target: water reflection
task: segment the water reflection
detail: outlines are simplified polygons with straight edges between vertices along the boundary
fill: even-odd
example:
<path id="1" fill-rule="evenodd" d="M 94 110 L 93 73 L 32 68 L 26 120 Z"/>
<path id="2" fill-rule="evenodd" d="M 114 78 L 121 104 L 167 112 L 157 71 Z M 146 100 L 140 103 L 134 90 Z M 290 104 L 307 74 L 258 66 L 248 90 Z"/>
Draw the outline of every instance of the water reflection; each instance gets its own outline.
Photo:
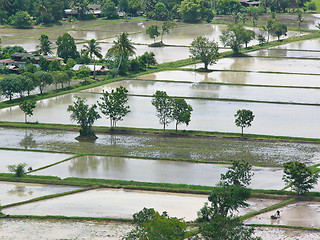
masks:
<path id="1" fill-rule="evenodd" d="M 28 188 L 25 186 L 15 186 L 15 188 L 8 191 L 8 195 L 15 195 L 19 197 L 31 196 L 33 193 L 32 189 Z"/>
<path id="2" fill-rule="evenodd" d="M 25 130 L 25 135 L 23 139 L 19 142 L 19 145 L 25 149 L 34 148 L 36 148 L 38 146 L 36 142 L 33 137 L 33 133 L 30 132 L 32 131 Z"/>

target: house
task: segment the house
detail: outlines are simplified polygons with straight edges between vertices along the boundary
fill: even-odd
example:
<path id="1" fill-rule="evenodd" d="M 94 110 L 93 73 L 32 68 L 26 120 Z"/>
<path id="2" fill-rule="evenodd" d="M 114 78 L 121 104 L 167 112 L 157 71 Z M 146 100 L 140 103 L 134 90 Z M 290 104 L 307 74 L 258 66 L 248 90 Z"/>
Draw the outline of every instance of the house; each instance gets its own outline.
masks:
<path id="1" fill-rule="evenodd" d="M 12 60 L 15 62 L 15 65 L 22 65 L 26 64 L 26 60 L 30 60 L 32 63 L 36 65 L 39 64 L 40 59 L 41 55 L 37 54 L 26 53 L 22 53 L 16 52 L 11 55 Z M 43 57 L 49 61 L 53 61 L 57 60 L 61 62 L 63 59 L 59 57 L 47 56 L 41 56 Z"/>
<path id="2" fill-rule="evenodd" d="M 3 59 L 1 60 L 0 61 L 0 67 L 5 66 L 9 67 L 10 66 L 15 66 L 15 61 L 11 59 Z"/>
<path id="3" fill-rule="evenodd" d="M 88 10 L 89 13 L 97 16 L 100 17 L 101 13 L 101 5 L 95 4 L 90 4 L 87 6 Z"/>
<path id="4" fill-rule="evenodd" d="M 254 6 L 258 6 L 262 3 L 258 1 L 246 0 L 239 0 L 240 4 L 245 7 Z"/>
<path id="5" fill-rule="evenodd" d="M 104 75 L 110 70 L 107 68 L 103 65 L 95 65 L 96 76 L 97 75 Z M 94 65 L 92 64 L 84 65 L 80 64 L 76 64 L 73 68 L 73 71 L 77 71 L 78 70 L 82 67 L 86 67 L 90 68 L 91 72 L 91 75 L 95 74 L 94 73 Z"/>

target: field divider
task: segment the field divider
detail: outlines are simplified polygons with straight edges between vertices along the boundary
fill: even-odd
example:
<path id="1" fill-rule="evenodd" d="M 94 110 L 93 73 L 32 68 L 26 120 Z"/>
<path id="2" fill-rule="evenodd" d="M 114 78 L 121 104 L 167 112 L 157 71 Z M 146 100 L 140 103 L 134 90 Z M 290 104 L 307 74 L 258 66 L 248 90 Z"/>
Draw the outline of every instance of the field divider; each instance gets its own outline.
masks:
<path id="1" fill-rule="evenodd" d="M 264 224 L 245 224 L 245 226 L 254 227 L 266 227 L 275 228 L 292 229 L 298 230 L 313 231 L 320 232 L 320 228 L 305 227 L 299 226 L 284 225 L 280 225 Z"/>

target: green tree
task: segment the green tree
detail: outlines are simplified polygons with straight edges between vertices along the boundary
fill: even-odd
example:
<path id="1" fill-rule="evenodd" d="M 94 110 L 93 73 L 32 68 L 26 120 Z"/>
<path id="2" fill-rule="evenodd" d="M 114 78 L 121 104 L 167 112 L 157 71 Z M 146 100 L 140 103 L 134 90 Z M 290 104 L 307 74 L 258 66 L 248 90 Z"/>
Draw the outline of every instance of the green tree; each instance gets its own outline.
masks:
<path id="1" fill-rule="evenodd" d="M 38 49 L 39 47 L 39 53 L 43 55 L 48 55 L 53 54 L 53 53 L 51 49 L 51 44 L 52 44 L 47 35 L 42 34 L 39 40 L 40 40 L 40 45 L 37 46 Z"/>
<path id="2" fill-rule="evenodd" d="M 239 24 L 231 24 L 233 25 L 229 25 L 227 29 L 222 31 L 222 36 L 221 34 L 220 39 L 224 46 L 229 46 L 233 51 L 235 55 L 239 54 L 240 50 L 242 46 L 241 45 L 243 42 L 243 32 L 244 28 Z"/>
<path id="3" fill-rule="evenodd" d="M 24 112 L 25 116 L 25 123 L 27 123 L 27 116 L 33 116 L 33 110 L 36 106 L 36 101 L 34 100 L 26 100 L 24 101 L 20 104 L 19 105 L 20 109 Z"/>
<path id="4" fill-rule="evenodd" d="M 283 178 L 284 182 L 290 186 L 292 190 L 293 190 L 299 195 L 309 191 L 310 189 L 314 188 L 314 186 L 317 182 L 319 176 L 318 173 L 313 173 L 311 169 L 309 168 L 303 163 L 296 161 L 291 161 L 283 164 L 283 168 L 284 173 Z"/>
<path id="5" fill-rule="evenodd" d="M 19 85 L 17 76 L 14 75 L 12 76 L 9 75 L 1 80 L 0 82 L 1 94 L 8 98 L 9 98 L 10 102 L 11 101 L 14 94 L 19 92 Z"/>
<path id="6" fill-rule="evenodd" d="M 157 62 L 155 58 L 155 54 L 152 52 L 145 52 L 144 54 L 140 56 L 140 61 L 144 63 L 142 64 L 145 64 L 148 68 L 153 65 L 156 65 L 157 63 Z"/>
<path id="7" fill-rule="evenodd" d="M 195 23 L 200 21 L 205 18 L 206 18 L 205 14 L 205 10 L 204 1 L 200 0 L 183 0 L 178 11 L 180 14 L 181 18 L 184 22 L 191 23 Z"/>
<path id="8" fill-rule="evenodd" d="M 246 48 L 247 48 L 248 43 L 252 40 L 255 39 L 255 32 L 251 30 L 245 29 L 243 29 L 243 36 L 242 38 Z"/>
<path id="9" fill-rule="evenodd" d="M 284 23 L 276 22 L 275 22 L 271 32 L 271 35 L 278 38 L 278 41 L 280 41 L 280 37 L 283 35 L 286 36 L 287 34 L 287 27 Z"/>
<path id="10" fill-rule="evenodd" d="M 253 7 L 252 4 L 248 9 L 249 16 L 250 16 L 252 20 L 252 23 L 255 27 L 256 23 L 257 19 L 258 21 L 259 12 L 257 7 Z"/>
<path id="11" fill-rule="evenodd" d="M 91 39 L 92 40 L 88 41 L 88 45 L 84 45 L 85 51 L 86 52 L 87 52 L 90 57 L 91 61 L 93 61 L 94 65 L 94 74 L 93 79 L 95 79 L 96 71 L 95 69 L 96 61 L 95 57 L 102 58 L 101 50 L 102 50 L 98 42 L 95 41 L 97 40 Z"/>
<path id="12" fill-rule="evenodd" d="M 237 127 L 241 127 L 241 134 L 243 137 L 243 128 L 248 127 L 250 127 L 253 120 L 255 116 L 251 110 L 241 109 L 243 110 L 238 110 L 234 116 L 235 116 L 235 123 Z"/>
<path id="13" fill-rule="evenodd" d="M 300 30 L 301 24 L 304 20 L 303 16 L 302 15 L 302 11 L 300 10 L 298 10 L 297 15 L 297 22 Z"/>
<path id="14" fill-rule="evenodd" d="M 102 6 L 101 11 L 102 16 L 107 18 L 108 19 L 118 19 L 119 17 L 115 3 L 111 0 L 107 0 L 105 4 Z"/>
<path id="15" fill-rule="evenodd" d="M 51 74 L 43 71 L 39 71 L 34 74 L 34 75 L 37 80 L 38 84 L 39 83 L 38 87 L 39 86 L 40 93 L 42 94 L 44 90 L 47 85 L 51 85 L 53 82 L 53 78 Z"/>
<path id="16" fill-rule="evenodd" d="M 58 60 L 53 60 L 55 61 L 51 61 L 49 64 L 49 70 L 52 71 L 62 71 L 63 68 L 60 61 Z"/>
<path id="17" fill-rule="evenodd" d="M 165 5 L 161 2 L 160 2 L 156 4 L 154 10 L 153 19 L 161 21 L 165 21 L 168 20 L 169 16 L 169 12 Z"/>
<path id="18" fill-rule="evenodd" d="M 263 31 L 267 33 L 267 42 L 269 42 L 270 35 L 273 29 L 275 21 L 275 19 L 269 18 L 268 17 L 267 22 L 265 26 L 262 26 L 260 27 L 262 31 Z"/>
<path id="19" fill-rule="evenodd" d="M 233 161 L 231 166 L 227 169 L 229 169 L 225 174 L 221 174 L 221 185 L 224 186 L 246 187 L 250 185 L 252 176 L 254 175 L 251 171 L 252 167 L 249 163 L 242 160 L 243 161 Z"/>
<path id="20" fill-rule="evenodd" d="M 57 55 L 62 58 L 63 58 L 66 63 L 69 58 L 77 59 L 79 56 L 79 54 L 76 47 L 74 38 L 70 35 L 71 34 L 66 33 L 62 35 L 64 36 L 59 36 L 56 42 L 57 46 L 58 46 L 57 51 Z"/>
<path id="21" fill-rule="evenodd" d="M 179 124 L 184 123 L 187 125 L 188 125 L 191 119 L 191 113 L 193 110 L 191 106 L 192 105 L 186 104 L 188 103 L 184 100 L 186 99 L 174 99 L 173 102 L 173 108 L 172 117 L 176 122 L 176 133 Z"/>
<path id="22" fill-rule="evenodd" d="M 123 33 L 117 36 L 117 40 L 113 42 L 113 46 L 108 50 L 108 54 L 115 55 L 119 54 L 119 61 L 117 69 L 119 70 L 122 62 L 125 58 L 127 60 L 129 56 L 133 55 L 135 52 L 135 48 L 132 44 L 130 40 L 128 38 L 128 33 L 124 32 Z"/>
<path id="23" fill-rule="evenodd" d="M 158 30 L 158 26 L 156 25 L 151 25 L 146 31 L 146 32 L 150 38 L 154 39 L 154 43 L 157 36 L 158 37 L 160 34 Z"/>
<path id="24" fill-rule="evenodd" d="M 204 63 L 205 67 L 205 70 L 208 70 L 208 65 L 210 65 L 216 63 L 219 56 L 219 48 L 217 43 L 213 40 L 214 41 L 209 41 L 209 39 L 201 36 L 193 40 L 189 49 L 192 58 L 196 60 L 200 60 Z"/>
<path id="25" fill-rule="evenodd" d="M 44 22 L 44 14 L 47 13 L 48 13 L 48 8 L 46 2 L 47 4 L 46 0 L 38 0 L 36 3 L 36 8 L 39 14 L 40 12 L 41 16 L 41 24 L 45 23 Z"/>
<path id="26" fill-rule="evenodd" d="M 17 78 L 17 91 L 20 95 L 21 99 L 23 97 L 23 93 L 26 91 L 29 97 L 31 91 L 35 88 L 32 78 L 29 77 L 25 75 L 18 75 Z"/>
<path id="27" fill-rule="evenodd" d="M 217 2 L 216 11 L 217 14 L 220 15 L 225 15 L 232 14 L 234 12 L 241 12 L 241 9 L 242 7 L 239 1 L 235 0 L 221 0 Z"/>
<path id="28" fill-rule="evenodd" d="M 40 55 L 39 63 L 40 69 L 43 71 L 49 71 L 49 67 L 50 63 L 45 57 L 41 56 Z"/>
<path id="29" fill-rule="evenodd" d="M 115 128 L 118 121 L 122 121 L 124 116 L 125 116 L 130 112 L 130 108 L 127 104 L 128 100 L 128 95 L 127 97 L 128 90 L 120 85 L 114 92 L 113 88 L 110 93 L 106 92 L 104 92 L 101 98 L 102 102 L 98 102 L 101 111 L 106 117 L 110 119 L 110 126 L 112 129 Z"/>
<path id="30" fill-rule="evenodd" d="M 29 14 L 25 11 L 19 11 L 13 16 L 11 24 L 16 27 L 19 28 L 23 28 L 21 29 L 28 28 L 32 28 L 33 23 L 31 18 Z"/>
<path id="31" fill-rule="evenodd" d="M 71 120 L 77 122 L 80 126 L 81 127 L 80 132 L 80 137 L 86 137 L 97 138 L 93 131 L 92 130 L 92 126 L 97 119 L 101 118 L 99 114 L 96 110 L 97 107 L 94 103 L 90 108 L 89 105 L 85 104 L 86 100 L 85 98 L 77 97 L 76 96 L 76 101 L 72 104 L 74 105 L 69 105 L 67 111 L 71 113 L 71 117 L 70 115 Z"/>
<path id="32" fill-rule="evenodd" d="M 163 126 L 163 130 L 165 133 L 165 127 L 170 123 L 173 121 L 172 115 L 173 113 L 173 101 L 171 97 L 169 97 L 165 91 L 156 91 L 156 92 L 153 96 L 152 101 L 152 105 L 155 106 L 157 112 L 157 116 L 159 119 L 160 124 L 164 125 Z"/>
<path id="33" fill-rule="evenodd" d="M 152 209 L 145 208 L 137 213 L 133 215 L 134 220 L 133 222 L 137 224 L 137 227 L 130 232 L 123 238 L 124 240 L 143 239 L 156 239 L 177 240 L 181 240 L 185 239 L 186 235 L 186 230 L 187 226 L 183 219 L 179 219 L 175 217 L 171 217 L 165 212 L 160 214 Z"/>
<path id="34" fill-rule="evenodd" d="M 28 165 L 25 163 L 21 163 L 17 165 L 8 165 L 8 170 L 11 172 L 15 173 L 15 176 L 18 177 L 22 177 L 26 172 L 24 168 Z"/>
<path id="35" fill-rule="evenodd" d="M 161 30 L 162 28 L 161 37 L 161 42 L 163 42 L 163 38 L 164 34 L 169 34 L 170 30 L 174 28 L 177 25 L 172 21 L 165 21 L 162 25 Z"/>

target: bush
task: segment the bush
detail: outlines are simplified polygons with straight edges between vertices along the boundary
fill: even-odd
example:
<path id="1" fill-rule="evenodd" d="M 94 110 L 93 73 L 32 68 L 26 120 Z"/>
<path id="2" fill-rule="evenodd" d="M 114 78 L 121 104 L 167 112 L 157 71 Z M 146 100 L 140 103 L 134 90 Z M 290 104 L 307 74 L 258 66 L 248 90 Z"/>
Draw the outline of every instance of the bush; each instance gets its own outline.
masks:
<path id="1" fill-rule="evenodd" d="M 9 165 L 8 167 L 9 171 L 15 173 L 15 176 L 18 177 L 22 177 L 26 172 L 24 168 L 28 165 L 25 163 L 21 163 L 17 165 Z"/>
<path id="2" fill-rule="evenodd" d="M 11 20 L 11 24 L 16 27 L 19 28 L 23 28 L 21 29 L 28 28 L 32 28 L 32 23 L 33 23 L 31 18 L 29 14 L 25 11 L 19 11 L 13 16 L 12 16 Z"/>
<path id="3" fill-rule="evenodd" d="M 315 11 L 316 10 L 316 6 L 315 2 L 310 2 L 308 5 L 308 10 L 313 11 Z"/>

